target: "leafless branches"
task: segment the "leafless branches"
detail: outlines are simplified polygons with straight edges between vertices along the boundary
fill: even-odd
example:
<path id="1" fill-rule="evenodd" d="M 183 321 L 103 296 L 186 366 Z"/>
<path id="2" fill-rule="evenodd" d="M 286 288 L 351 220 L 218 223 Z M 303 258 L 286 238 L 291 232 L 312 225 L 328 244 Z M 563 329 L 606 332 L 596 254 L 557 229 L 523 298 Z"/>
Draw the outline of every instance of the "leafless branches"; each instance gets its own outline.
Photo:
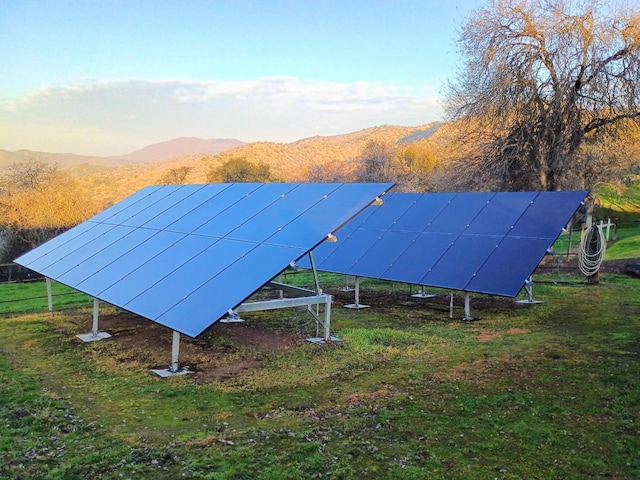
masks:
<path id="1" fill-rule="evenodd" d="M 457 79 L 448 86 L 446 109 L 451 119 L 460 121 L 462 126 L 460 141 L 474 140 L 473 147 L 464 159 L 467 184 L 471 186 L 513 190 L 568 188 L 585 181 L 584 162 L 595 154 L 586 155 L 584 149 L 611 135 L 612 131 L 629 125 L 640 117 L 640 98 L 638 90 L 640 79 L 640 13 L 626 5 L 596 0 L 491 0 L 486 7 L 478 9 L 463 27 L 459 42 L 465 65 Z"/>

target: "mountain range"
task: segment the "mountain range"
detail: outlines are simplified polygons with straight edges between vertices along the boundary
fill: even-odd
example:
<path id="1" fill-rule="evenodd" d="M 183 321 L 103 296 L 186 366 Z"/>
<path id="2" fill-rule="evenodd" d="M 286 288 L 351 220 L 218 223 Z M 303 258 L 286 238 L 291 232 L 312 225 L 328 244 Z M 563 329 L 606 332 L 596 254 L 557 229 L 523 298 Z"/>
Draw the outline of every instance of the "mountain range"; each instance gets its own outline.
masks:
<path id="1" fill-rule="evenodd" d="M 10 151 L 0 150 L 0 173 L 13 163 L 32 159 L 55 164 L 63 171 L 73 177 L 106 206 L 120 200 L 126 196 L 147 185 L 157 184 L 165 173 L 173 169 L 184 168 L 188 170 L 187 183 L 205 183 L 208 171 L 233 158 L 244 158 L 250 161 L 268 164 L 274 177 L 284 181 L 306 181 L 309 170 L 312 166 L 335 162 L 349 162 L 359 158 L 367 143 L 373 140 L 399 145 L 404 145 L 429 139 L 441 130 L 441 122 L 412 127 L 386 125 L 368 128 L 356 132 L 333 136 L 315 136 L 288 143 L 262 142 L 247 143 L 234 139 L 203 139 L 192 137 L 178 138 L 148 146 L 126 155 L 103 157 L 30 151 L 26 150 Z"/>

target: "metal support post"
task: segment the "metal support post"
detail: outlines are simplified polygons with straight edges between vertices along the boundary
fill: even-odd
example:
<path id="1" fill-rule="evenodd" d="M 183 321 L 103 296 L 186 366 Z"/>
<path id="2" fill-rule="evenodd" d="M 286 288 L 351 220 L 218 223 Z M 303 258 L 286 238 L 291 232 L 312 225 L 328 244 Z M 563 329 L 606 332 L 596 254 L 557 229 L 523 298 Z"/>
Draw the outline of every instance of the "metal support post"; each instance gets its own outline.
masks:
<path id="1" fill-rule="evenodd" d="M 52 291 L 51 279 L 48 277 L 46 277 L 47 296 L 48 300 L 48 309 L 50 317 L 54 316 L 53 315 Z"/>
<path id="2" fill-rule="evenodd" d="M 425 286 L 421 285 L 421 289 L 420 292 L 411 295 L 412 297 L 417 298 L 425 298 L 423 299 L 437 297 L 435 296 L 437 295 L 433 294 L 426 293 Z"/>
<path id="3" fill-rule="evenodd" d="M 454 299 L 454 294 L 452 290 L 450 297 L 450 319 L 454 318 L 453 317 Z"/>
<path id="4" fill-rule="evenodd" d="M 324 338 L 325 342 L 331 340 L 330 331 L 331 306 L 331 297 L 327 295 L 327 301 L 325 302 L 324 323 Z"/>
<path id="5" fill-rule="evenodd" d="M 317 271 L 315 265 L 313 254 L 311 250 L 308 253 L 311 267 L 313 274 L 315 291 L 316 295 L 318 295 L 322 294 L 322 291 L 320 287 L 319 282 Z"/>
<path id="6" fill-rule="evenodd" d="M 99 308 L 99 300 L 96 298 L 94 298 L 93 313 L 92 331 L 92 335 L 93 337 L 97 337 L 99 333 L 98 330 Z"/>
<path id="7" fill-rule="evenodd" d="M 354 288 L 349 285 L 349 276 L 345 274 L 345 286 L 339 290 L 346 292 L 349 292 L 354 291 Z"/>
<path id="8" fill-rule="evenodd" d="M 470 294 L 467 292 L 465 292 L 465 315 L 462 320 L 466 322 L 470 322 L 474 319 L 473 318 L 470 313 Z"/>
<path id="9" fill-rule="evenodd" d="M 361 277 L 356 276 L 355 279 L 355 303 L 351 304 L 344 305 L 345 308 L 356 309 L 366 308 L 370 305 L 366 305 L 360 304 L 360 285 Z"/>
<path id="10" fill-rule="evenodd" d="M 111 337 L 110 333 L 104 332 L 99 332 L 98 328 L 99 314 L 99 299 L 94 296 L 93 314 L 92 329 L 91 333 L 78 335 L 76 336 L 85 342 L 89 342 L 96 341 L 104 339 Z"/>
<path id="11" fill-rule="evenodd" d="M 192 372 L 186 367 L 180 368 L 179 364 L 180 332 L 174 330 L 172 333 L 173 334 L 172 341 L 172 354 L 171 363 L 168 368 L 154 369 L 150 370 L 155 373 L 159 376 L 163 378 L 187 374 Z"/>
<path id="12" fill-rule="evenodd" d="M 533 299 L 533 295 L 532 291 L 534 282 L 533 281 L 531 277 L 529 277 L 525 282 L 524 286 L 526 293 L 527 291 L 528 298 L 526 299 L 520 300 L 516 300 L 515 304 L 516 303 L 521 304 L 537 304 L 542 303 L 542 301 L 536 300 Z"/>
<path id="13" fill-rule="evenodd" d="M 170 372 L 174 373 L 178 372 L 179 368 L 178 360 L 179 356 L 180 339 L 180 335 L 178 331 L 173 331 L 172 350 L 172 359 L 170 367 Z"/>
<path id="14" fill-rule="evenodd" d="M 323 337 L 317 337 L 307 338 L 306 340 L 313 343 L 319 344 L 324 343 L 330 342 L 343 341 L 341 339 L 330 335 L 330 329 L 331 305 L 333 298 L 331 295 L 324 294 L 324 320 L 320 321 L 318 315 L 309 309 L 309 312 L 313 315 L 316 320 L 317 324 L 321 324 L 324 330 L 324 334 Z"/>

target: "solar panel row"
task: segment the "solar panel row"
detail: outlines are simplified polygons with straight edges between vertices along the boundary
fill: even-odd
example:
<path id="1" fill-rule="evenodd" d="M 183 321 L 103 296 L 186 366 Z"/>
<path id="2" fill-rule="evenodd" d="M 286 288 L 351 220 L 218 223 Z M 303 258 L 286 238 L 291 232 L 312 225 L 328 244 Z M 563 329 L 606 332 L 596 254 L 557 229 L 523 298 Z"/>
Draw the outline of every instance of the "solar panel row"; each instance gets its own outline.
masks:
<path id="1" fill-rule="evenodd" d="M 264 184 L 237 183 L 148 187 L 17 259 L 17 263 L 109 303 L 133 312 L 194 338 L 247 298 L 368 205 L 376 196 L 384 194 L 394 184 Z"/>
<path id="2" fill-rule="evenodd" d="M 516 296 L 587 195 L 587 191 L 567 191 L 563 192 L 533 192 L 394 194 L 385 197 L 385 204 L 380 207 L 370 207 L 337 232 L 338 242 L 322 244 L 313 251 L 318 270 L 420 285 L 514 297 Z M 304 258 L 300 265 L 309 266 Z"/>

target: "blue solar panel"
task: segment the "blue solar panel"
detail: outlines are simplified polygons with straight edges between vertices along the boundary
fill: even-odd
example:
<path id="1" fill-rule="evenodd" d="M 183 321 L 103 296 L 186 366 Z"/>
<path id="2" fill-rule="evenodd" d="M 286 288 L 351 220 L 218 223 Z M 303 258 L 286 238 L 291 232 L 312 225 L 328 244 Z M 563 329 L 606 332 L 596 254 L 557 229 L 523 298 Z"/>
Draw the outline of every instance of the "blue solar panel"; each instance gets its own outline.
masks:
<path id="1" fill-rule="evenodd" d="M 290 263 L 300 258 L 371 203 L 374 198 L 385 193 L 393 184 L 272 184 L 224 184 L 147 187 L 87 221 L 17 259 L 17 263 L 115 305 L 139 314 L 179 332 L 195 337 L 286 268 Z"/>
<path id="2" fill-rule="evenodd" d="M 65 258 L 71 255 L 83 246 L 95 241 L 99 242 L 102 236 L 114 228 L 114 225 L 104 224 L 95 224 L 93 228 L 87 229 L 78 235 L 66 235 L 71 232 L 65 232 L 65 241 L 30 263 L 29 268 L 39 272 L 44 269 L 48 269 L 62 261 L 63 273 L 64 271 Z M 69 265 L 70 268 L 75 265 Z"/>
<path id="3" fill-rule="evenodd" d="M 389 227 L 395 223 L 401 215 L 414 205 L 416 199 L 411 196 L 401 195 L 392 195 L 386 198 L 386 202 L 390 202 L 389 208 L 382 208 L 384 209 L 375 208 L 369 209 L 371 214 L 362 225 L 361 228 L 368 230 L 380 230 L 385 231 L 389 230 Z"/>
<path id="4" fill-rule="evenodd" d="M 499 245 L 465 287 L 464 290 L 515 297 L 522 288 L 524 280 L 530 277 L 544 256 L 549 246 L 549 239 L 519 238 L 506 237 Z"/>
<path id="5" fill-rule="evenodd" d="M 177 220 L 166 227 L 166 230 L 189 234 L 197 229 L 202 227 L 222 212 L 243 198 L 249 193 L 259 187 L 255 184 L 225 184 L 225 188 L 221 190 L 217 189 L 211 192 L 211 196 L 204 202 L 198 205 L 182 217 Z"/>
<path id="6" fill-rule="evenodd" d="M 373 245 L 379 237 L 378 235 L 372 235 L 370 231 L 354 230 L 356 231 L 348 231 L 349 225 L 340 230 L 340 236 L 337 243 L 324 242 L 314 249 L 314 259 L 318 264 L 322 263 L 327 271 L 334 271 L 334 269 L 347 271 L 351 265 L 355 263 L 361 256 L 363 251 L 365 251 Z M 358 244 L 362 251 L 349 248 L 350 243 Z M 349 241 L 343 241 L 349 239 Z"/>
<path id="7" fill-rule="evenodd" d="M 192 192 L 187 196 L 184 199 L 173 205 L 159 215 L 145 223 L 142 227 L 152 229 L 163 230 L 175 222 L 184 217 L 190 212 L 204 203 L 216 195 L 225 188 L 227 188 L 229 184 L 211 184 L 207 185 L 186 185 L 181 187 L 181 189 L 188 188 Z"/>
<path id="8" fill-rule="evenodd" d="M 171 191 L 164 188 L 151 187 L 148 194 L 140 197 L 137 201 L 132 203 L 125 208 L 113 213 L 101 222 L 115 225 L 122 224 L 126 224 L 135 226 L 139 226 L 140 222 L 136 223 L 133 219 L 142 212 L 149 208 L 154 209 L 171 204 L 171 199 L 165 199 L 172 193 L 178 189 Z"/>
<path id="9" fill-rule="evenodd" d="M 226 314 L 229 309 L 234 308 L 286 268 L 291 261 L 303 254 L 301 249 L 277 245 L 261 244 L 245 256 L 237 259 L 225 269 L 221 271 L 209 281 L 200 286 L 188 296 L 177 303 L 158 318 L 159 323 L 171 325 L 178 325 L 184 322 L 184 318 L 190 318 L 189 327 L 191 332 L 200 332 Z M 258 270 L 263 275 L 255 275 Z"/>
<path id="10" fill-rule="evenodd" d="M 186 236 L 172 244 L 168 245 L 154 257 L 134 270 L 123 270 L 121 278 L 99 294 L 100 298 L 111 298 L 110 302 L 123 307 L 129 302 L 154 285 L 157 281 L 180 267 L 219 240 L 218 238 L 190 235 Z"/>
<path id="11" fill-rule="evenodd" d="M 412 242 L 383 274 L 380 278 L 388 279 L 392 281 L 419 284 L 429 271 L 447 250 L 455 239 L 455 235 L 438 233 L 421 233 Z"/>
<path id="12" fill-rule="evenodd" d="M 84 279 L 79 278 L 74 280 L 66 279 L 66 284 L 85 292 L 93 296 L 97 296 L 108 288 L 117 283 L 129 273 L 137 270 L 173 244 L 184 238 L 185 234 L 164 231 L 146 230 L 153 234 L 149 239 L 138 244 L 127 242 L 121 248 L 127 252 L 109 262 L 108 255 L 105 259 L 105 265 L 98 269 L 91 275 Z M 127 269 L 123 269 L 123 265 L 128 265 Z"/>
<path id="13" fill-rule="evenodd" d="M 418 284 L 463 290 L 485 260 L 493 252 L 500 239 L 494 236 L 466 235 L 458 236 Z"/>
<path id="14" fill-rule="evenodd" d="M 431 222 L 427 224 L 426 230 L 430 232 L 443 233 L 460 234 L 465 230 L 487 203 L 495 194 L 493 193 L 468 193 L 455 195 Z"/>
<path id="15" fill-rule="evenodd" d="M 96 224 L 88 223 L 83 223 L 66 231 L 43 244 L 36 249 L 30 251 L 21 256 L 21 261 L 31 264 L 41 259 L 71 239 L 82 234 L 88 230 L 95 228 Z M 51 264 L 55 259 L 50 262 Z"/>
<path id="16" fill-rule="evenodd" d="M 135 206 L 140 209 L 136 212 L 127 210 L 131 216 L 125 220 L 118 222 L 118 215 L 106 220 L 106 222 L 119 224 L 127 226 L 138 227 L 144 226 L 159 217 L 162 218 L 166 211 L 182 203 L 186 199 L 202 187 L 201 185 L 190 185 L 188 186 L 182 186 L 161 199 L 162 200 L 156 200 L 149 204 L 146 202 L 140 202 Z M 146 199 L 149 201 L 155 200 L 151 195 Z"/>
<path id="17" fill-rule="evenodd" d="M 151 186 L 143 189 L 131 195 L 120 202 L 105 210 L 90 219 L 94 222 L 99 223 L 103 222 L 127 209 L 132 207 L 132 206 L 160 190 L 163 187 L 157 186 Z"/>
<path id="18" fill-rule="evenodd" d="M 285 199 L 290 190 L 294 189 L 294 185 L 290 185 L 284 190 L 282 184 L 264 184 L 255 189 L 249 186 L 251 184 L 244 184 L 249 187 L 245 198 L 229 206 L 199 228 L 194 231 L 195 234 L 207 235 L 221 237 L 230 236 L 233 238 L 239 238 L 234 234 L 236 230 L 244 225 L 248 224 L 248 230 L 253 233 L 254 229 L 250 225 L 254 217 L 261 217 L 264 210 L 281 199 L 283 204 L 287 203 Z"/>
<path id="19" fill-rule="evenodd" d="M 431 194 L 413 194 L 409 196 L 415 198 L 415 205 L 403 213 L 397 220 L 394 228 L 399 231 L 423 231 L 433 221 L 455 196 L 453 193 L 435 193 Z M 392 195 L 387 198 L 391 199 L 397 195 Z M 364 215 L 367 211 L 373 209 L 368 209 L 360 215 Z"/>
<path id="20" fill-rule="evenodd" d="M 357 271 L 358 276 L 379 278 L 392 266 L 394 262 L 411 244 L 415 238 L 419 235 L 414 232 L 400 232 L 389 230 L 380 234 L 375 242 L 357 261 L 346 273 L 354 275 Z M 390 255 L 389 252 L 395 252 Z"/>
<path id="21" fill-rule="evenodd" d="M 304 246 L 309 236 L 319 239 L 315 246 L 329 234 L 335 232 L 338 228 L 358 214 L 362 209 L 354 203 L 352 186 L 359 184 L 326 184 L 330 194 L 322 195 L 318 202 L 304 211 L 304 215 L 300 215 L 288 224 L 286 228 L 280 230 L 269 238 L 269 243 L 290 246 Z M 342 222 L 336 225 L 335 216 L 338 211 L 342 216 Z"/>
<path id="22" fill-rule="evenodd" d="M 319 270 L 424 285 L 508 296 L 516 296 L 588 193 L 584 191 L 566 192 L 536 192 L 393 194 L 386 197 L 384 205 L 367 209 L 342 231 L 337 232 L 338 242 L 322 244 L 317 248 L 316 265 Z M 309 266 L 303 259 L 299 265 Z"/>

